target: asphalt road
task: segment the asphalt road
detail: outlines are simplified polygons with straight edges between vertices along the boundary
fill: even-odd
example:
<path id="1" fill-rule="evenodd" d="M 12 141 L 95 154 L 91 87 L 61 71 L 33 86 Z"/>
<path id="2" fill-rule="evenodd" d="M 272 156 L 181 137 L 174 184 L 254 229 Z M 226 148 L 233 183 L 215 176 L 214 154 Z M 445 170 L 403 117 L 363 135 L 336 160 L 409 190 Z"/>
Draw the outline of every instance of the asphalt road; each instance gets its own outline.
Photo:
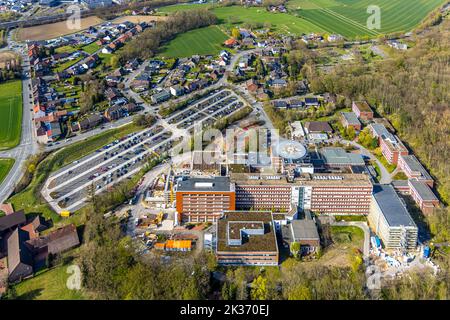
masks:
<path id="1" fill-rule="evenodd" d="M 371 152 L 361 145 L 354 141 L 342 140 L 343 143 L 349 143 L 360 150 L 362 155 L 367 157 L 371 160 L 376 162 L 379 168 L 380 168 L 381 176 L 379 183 L 382 184 L 389 184 L 393 181 L 391 175 L 383 165 Z"/>
<path id="2" fill-rule="evenodd" d="M 117 141 L 107 149 L 100 149 L 89 155 L 56 172 L 47 180 L 42 191 L 44 197 L 55 211 L 59 212 L 63 210 L 74 211 L 82 207 L 87 199 L 87 190 L 91 185 L 99 193 L 125 178 L 137 172 L 145 162 L 143 156 L 150 156 L 156 148 L 169 148 L 173 144 L 167 145 L 174 140 L 188 135 L 188 128 L 192 127 L 191 122 L 194 116 L 196 121 L 208 120 L 214 116 L 226 116 L 238 110 L 245 104 L 240 97 L 230 90 L 222 90 L 211 94 L 206 98 L 202 98 L 197 102 L 193 103 L 193 107 L 188 108 L 189 116 L 179 118 L 176 114 L 168 119 L 180 119 L 171 124 L 160 118 L 152 128 L 156 129 L 147 129 L 132 135 L 122 141 Z M 186 109 L 176 113 L 183 115 Z M 185 128 L 179 126 L 188 122 Z M 202 105 L 201 110 L 197 109 L 198 105 Z M 145 101 L 141 103 L 146 105 Z"/>
<path id="3" fill-rule="evenodd" d="M 22 48 L 24 47 L 13 47 L 15 44 L 10 37 L 11 32 L 8 36 L 9 49 L 16 52 L 22 56 L 23 78 L 22 76 L 23 98 L 22 129 L 20 142 L 18 146 L 9 150 L 0 151 L 0 157 L 12 158 L 16 159 L 14 165 L 0 186 L 0 203 L 4 202 L 10 195 L 20 180 L 24 172 L 23 165 L 30 156 L 38 152 L 38 146 L 34 137 L 35 133 L 33 118 L 33 104 L 30 98 L 31 91 L 29 86 L 31 86 L 30 69 L 30 65 L 27 51 Z"/>

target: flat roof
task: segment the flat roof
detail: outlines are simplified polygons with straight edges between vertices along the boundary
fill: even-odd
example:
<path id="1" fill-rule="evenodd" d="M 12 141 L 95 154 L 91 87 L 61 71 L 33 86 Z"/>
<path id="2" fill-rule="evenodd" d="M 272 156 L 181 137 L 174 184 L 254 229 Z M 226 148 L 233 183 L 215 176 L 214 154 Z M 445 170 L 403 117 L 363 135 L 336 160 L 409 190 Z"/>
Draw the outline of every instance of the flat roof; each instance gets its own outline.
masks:
<path id="1" fill-rule="evenodd" d="M 383 124 L 377 123 L 373 123 L 369 125 L 372 127 L 372 128 L 374 132 L 377 137 L 381 137 L 383 139 L 388 139 L 394 141 L 396 140 L 393 134 L 390 133 Z"/>
<path id="2" fill-rule="evenodd" d="M 438 199 L 427 184 L 422 181 L 420 181 L 416 179 L 411 179 L 410 178 L 409 183 L 417 192 L 420 196 L 421 199 L 426 200 L 438 200 Z"/>
<path id="3" fill-rule="evenodd" d="M 420 172 L 424 178 L 428 179 L 432 179 L 432 178 L 425 168 L 422 165 L 417 158 L 413 155 L 403 155 L 401 156 L 409 168 L 413 171 Z"/>
<path id="4" fill-rule="evenodd" d="M 233 252 L 253 252 L 251 251 L 259 252 L 278 251 L 277 241 L 273 225 L 272 214 L 270 211 L 225 211 L 223 217 L 217 221 L 217 251 L 224 252 L 224 251 Z M 240 225 L 244 226 L 248 223 L 258 224 L 262 223 L 264 227 L 264 234 L 246 236 L 241 245 L 228 245 L 228 229 L 230 225 L 234 227 Z M 230 224 L 229 222 L 235 222 Z"/>
<path id="5" fill-rule="evenodd" d="M 346 119 L 347 123 L 351 125 L 361 125 L 361 124 L 356 115 L 354 112 L 341 112 L 342 116 Z"/>
<path id="6" fill-rule="evenodd" d="M 394 180 L 390 183 L 395 187 L 409 187 L 408 180 Z"/>
<path id="7" fill-rule="evenodd" d="M 325 163 L 330 164 L 342 164 L 357 165 L 364 166 L 365 164 L 364 160 L 360 154 L 350 153 L 346 152 L 343 148 L 335 147 L 326 147 L 319 150 L 323 158 Z"/>
<path id="8" fill-rule="evenodd" d="M 230 173 L 230 181 L 235 183 L 238 185 L 283 185 L 296 186 L 309 185 L 313 186 L 328 185 L 346 185 L 353 186 L 351 185 L 364 186 L 372 186 L 368 175 L 364 174 L 340 173 L 336 174 L 332 173 L 324 173 L 310 174 L 306 173 L 296 178 L 291 182 L 288 181 L 286 176 L 282 174 L 270 174 L 248 173 Z"/>
<path id="9" fill-rule="evenodd" d="M 320 239 L 314 220 L 304 219 L 302 220 L 293 220 L 290 224 L 291 231 L 294 239 L 305 240 L 320 240 Z"/>
<path id="10" fill-rule="evenodd" d="M 413 227 L 417 227 L 410 215 L 404 204 L 402 202 L 394 189 L 392 185 L 385 185 L 375 184 L 373 190 L 373 196 L 387 222 L 390 227 L 398 227 L 402 226 Z"/>
<path id="11" fill-rule="evenodd" d="M 177 183 L 177 191 L 180 192 L 196 191 L 201 192 L 209 191 L 220 192 L 226 192 L 232 191 L 229 178 L 225 177 L 216 176 L 214 177 L 190 177 Z"/>
<path id="12" fill-rule="evenodd" d="M 357 106 L 360 111 L 365 112 L 372 112 L 372 110 L 369 105 L 366 101 L 353 101 L 353 103 Z"/>

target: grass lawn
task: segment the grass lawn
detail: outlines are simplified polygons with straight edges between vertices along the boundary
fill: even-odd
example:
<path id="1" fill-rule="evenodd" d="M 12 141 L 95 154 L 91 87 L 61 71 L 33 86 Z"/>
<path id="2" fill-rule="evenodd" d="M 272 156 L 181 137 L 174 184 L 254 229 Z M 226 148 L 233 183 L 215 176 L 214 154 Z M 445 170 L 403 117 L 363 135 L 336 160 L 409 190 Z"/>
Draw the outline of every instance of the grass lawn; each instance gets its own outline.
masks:
<path id="1" fill-rule="evenodd" d="M 21 80 L 13 80 L 15 81 L 10 81 L 0 84 L 0 150 L 14 147 L 19 144 L 21 133 L 22 109 L 22 84 Z"/>
<path id="2" fill-rule="evenodd" d="M 179 35 L 162 48 L 161 56 L 168 57 L 188 57 L 196 54 L 203 55 L 214 55 L 219 53 L 223 48 L 222 43 L 229 37 L 216 26 L 210 26 L 208 27 L 202 28 L 190 31 Z"/>
<path id="3" fill-rule="evenodd" d="M 101 147 L 125 135 L 143 129 L 133 124 L 129 124 L 120 128 L 106 131 L 98 135 L 91 137 L 84 141 L 78 142 L 71 145 L 51 154 L 37 165 L 36 171 L 30 184 L 25 189 L 11 197 L 7 202 L 11 202 L 16 210 L 24 209 L 26 214 L 35 213 L 41 214 L 48 219 L 50 218 L 56 223 L 60 221 L 61 217 L 52 210 L 41 196 L 40 191 L 44 183 L 50 174 L 55 171 L 74 161 L 83 157 Z"/>
<path id="4" fill-rule="evenodd" d="M 98 45 L 94 42 L 91 43 L 85 46 L 81 47 L 81 49 L 89 54 L 93 54 L 94 53 L 100 49 L 100 46 Z"/>
<path id="5" fill-rule="evenodd" d="M 77 48 L 69 45 L 65 46 L 63 46 L 55 49 L 55 52 L 58 53 L 72 53 L 78 50 Z"/>
<path id="6" fill-rule="evenodd" d="M 59 266 L 50 270 L 44 271 L 40 274 L 34 277 L 17 284 L 15 287 L 17 299 L 26 300 L 80 300 L 85 299 L 81 290 L 72 290 L 68 289 L 66 283 L 71 274 L 67 273 L 67 266 Z"/>
<path id="7" fill-rule="evenodd" d="M 65 62 L 58 65 L 54 70 L 56 72 L 61 72 L 67 69 L 83 59 L 83 57 L 78 57 L 78 58 L 71 60 Z"/>
<path id="8" fill-rule="evenodd" d="M 342 215 L 338 216 L 335 216 L 335 220 L 338 221 L 367 221 L 367 220 L 366 216 L 360 215 Z"/>
<path id="9" fill-rule="evenodd" d="M 355 244 L 357 247 L 362 247 L 364 239 L 364 232 L 360 228 L 352 226 L 331 226 L 331 235 L 334 242 L 341 243 Z"/>
<path id="10" fill-rule="evenodd" d="M 101 64 L 103 64 L 107 66 L 110 66 L 110 62 L 112 57 L 116 55 L 117 54 L 105 54 L 100 52 L 98 55 L 98 56 L 101 60 Z M 99 64 L 100 65 L 96 67 L 98 67 L 101 65 Z"/>
<path id="11" fill-rule="evenodd" d="M 404 172 L 400 171 L 398 172 L 393 176 L 393 180 L 408 180 L 408 178 Z"/>
<path id="12" fill-rule="evenodd" d="M 0 185 L 4 179 L 7 175 L 10 170 L 14 164 L 15 160 L 13 159 L 0 158 Z"/>

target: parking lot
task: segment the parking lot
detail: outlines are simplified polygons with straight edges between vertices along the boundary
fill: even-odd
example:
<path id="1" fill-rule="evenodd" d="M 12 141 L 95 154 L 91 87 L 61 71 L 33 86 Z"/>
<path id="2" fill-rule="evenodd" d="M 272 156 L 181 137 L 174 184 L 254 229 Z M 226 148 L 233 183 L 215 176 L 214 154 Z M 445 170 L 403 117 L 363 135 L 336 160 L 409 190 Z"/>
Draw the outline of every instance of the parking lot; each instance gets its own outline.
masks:
<path id="1" fill-rule="evenodd" d="M 203 127 L 209 126 L 219 119 L 227 116 L 238 110 L 244 106 L 244 103 L 238 95 L 227 89 L 225 89 L 220 91 L 209 94 L 206 98 L 202 98 L 199 102 L 195 102 L 185 109 L 168 118 L 167 121 L 169 124 L 174 125 L 179 129 L 183 129 L 191 131 L 196 124 L 202 122 Z"/>
<path id="2" fill-rule="evenodd" d="M 121 180 L 130 176 L 140 170 L 148 158 L 156 154 L 154 152 L 162 152 L 171 148 L 172 142 L 170 138 L 173 134 L 169 131 L 165 130 L 160 126 L 152 128 L 136 134 L 126 136 L 122 141 L 118 140 L 98 150 L 93 154 L 84 158 L 61 170 L 57 174 L 50 178 L 48 186 L 48 191 L 51 197 L 61 208 L 72 209 L 79 204 L 80 201 L 86 198 L 89 187 L 93 187 L 96 193 L 100 192 L 111 186 Z"/>
<path id="3" fill-rule="evenodd" d="M 149 158 L 171 149 L 174 143 L 180 135 L 193 131 L 195 123 L 202 123 L 202 127 L 211 126 L 220 118 L 225 117 L 242 108 L 245 104 L 241 97 L 229 89 L 223 89 L 214 91 L 194 102 L 164 120 L 160 120 L 160 124 L 153 126 L 140 132 L 127 135 L 107 145 L 61 169 L 53 174 L 48 180 L 43 190 L 43 194 L 56 210 L 75 211 L 83 206 L 91 190 L 97 194 L 110 188 L 119 181 L 130 177 L 142 168 Z"/>

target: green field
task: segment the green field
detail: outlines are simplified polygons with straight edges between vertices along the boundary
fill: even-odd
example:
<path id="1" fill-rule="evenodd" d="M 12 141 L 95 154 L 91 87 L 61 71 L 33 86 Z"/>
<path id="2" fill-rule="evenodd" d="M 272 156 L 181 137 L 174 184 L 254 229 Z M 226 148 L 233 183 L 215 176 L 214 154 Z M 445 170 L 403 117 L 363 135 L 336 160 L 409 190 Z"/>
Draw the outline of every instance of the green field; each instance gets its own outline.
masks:
<path id="1" fill-rule="evenodd" d="M 365 36 L 376 37 L 382 34 L 397 32 L 405 32 L 413 29 L 434 9 L 446 2 L 445 0 L 290 0 L 288 4 L 289 13 L 269 13 L 263 8 L 234 6 L 226 7 L 213 6 L 208 4 L 184 5 L 176 5 L 160 8 L 158 12 L 169 13 L 179 10 L 189 10 L 199 8 L 210 8 L 218 16 L 220 23 L 228 26 L 241 24 L 246 22 L 269 23 L 275 31 L 298 34 L 314 32 L 329 33 L 337 33 L 349 38 Z M 367 12 L 368 7 L 373 5 L 378 6 L 381 12 L 380 25 L 380 30 L 371 30 L 367 28 L 367 20 L 371 14 Z"/>
<path id="2" fill-rule="evenodd" d="M 14 287 L 16 292 L 17 299 L 24 300 L 80 300 L 84 299 L 82 292 L 78 290 L 71 290 L 66 287 L 67 280 L 71 275 L 67 273 L 67 266 L 59 266 L 55 268 L 44 272 L 30 279 L 24 281 L 18 284 Z"/>
<path id="3" fill-rule="evenodd" d="M 405 32 L 411 30 L 416 26 L 433 10 L 444 3 L 444 0 L 291 0 L 288 5 L 292 13 L 297 13 L 301 17 L 317 25 L 331 33 L 339 33 L 347 37 L 364 36 L 364 35 L 373 36 L 395 32 Z M 381 30 L 369 30 L 366 26 L 367 19 L 371 14 L 367 12 L 368 7 L 372 5 L 379 6 L 381 14 L 380 21 Z"/>
<path id="4" fill-rule="evenodd" d="M 4 179 L 7 175 L 10 170 L 14 164 L 14 159 L 10 159 L 0 158 L 0 185 Z"/>
<path id="5" fill-rule="evenodd" d="M 196 54 L 205 55 L 214 55 L 219 53 L 222 48 L 222 44 L 228 37 L 216 26 L 211 26 L 202 28 L 187 32 L 179 35 L 162 48 L 160 55 L 166 57 L 188 57 Z"/>
<path id="6" fill-rule="evenodd" d="M 88 53 L 88 54 L 92 54 L 99 50 L 101 47 L 95 42 L 93 42 L 85 46 L 81 47 L 81 51 L 82 50 Z"/>
<path id="7" fill-rule="evenodd" d="M 10 81 L 0 84 L 0 150 L 14 147 L 19 144 L 21 133 L 22 109 L 22 83 L 19 79 L 18 80 Z"/>

